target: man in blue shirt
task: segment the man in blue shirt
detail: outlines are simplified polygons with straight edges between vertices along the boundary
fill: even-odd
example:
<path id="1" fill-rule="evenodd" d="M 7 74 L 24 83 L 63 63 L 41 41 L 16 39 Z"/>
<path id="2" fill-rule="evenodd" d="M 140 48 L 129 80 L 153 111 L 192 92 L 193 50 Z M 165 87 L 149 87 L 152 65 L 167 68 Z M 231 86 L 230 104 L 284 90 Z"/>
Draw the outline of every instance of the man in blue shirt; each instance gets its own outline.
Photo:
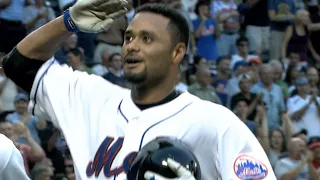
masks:
<path id="1" fill-rule="evenodd" d="M 13 124 L 17 124 L 21 122 L 25 124 L 29 129 L 32 137 L 39 145 L 40 143 L 40 139 L 38 133 L 38 129 L 43 129 L 46 127 L 46 123 L 44 120 L 40 120 L 34 116 L 31 115 L 27 113 L 27 107 L 29 100 L 28 96 L 22 93 L 21 93 L 16 96 L 14 101 L 15 105 L 16 111 L 12 113 L 7 115 L 6 119 Z M 28 144 L 26 139 L 24 138 L 20 138 L 19 137 L 18 142 L 24 144 Z"/>
<path id="2" fill-rule="evenodd" d="M 273 74 L 273 69 L 271 65 L 269 64 L 265 64 L 261 66 L 259 70 L 259 74 L 261 81 L 252 86 L 250 91 L 257 94 L 261 93 L 263 94 L 263 98 L 262 99 L 267 109 L 267 111 L 268 125 L 270 130 L 280 128 L 280 124 L 282 116 L 283 116 L 286 110 L 285 106 L 284 101 L 282 90 L 278 85 L 274 83 L 271 74 Z"/>

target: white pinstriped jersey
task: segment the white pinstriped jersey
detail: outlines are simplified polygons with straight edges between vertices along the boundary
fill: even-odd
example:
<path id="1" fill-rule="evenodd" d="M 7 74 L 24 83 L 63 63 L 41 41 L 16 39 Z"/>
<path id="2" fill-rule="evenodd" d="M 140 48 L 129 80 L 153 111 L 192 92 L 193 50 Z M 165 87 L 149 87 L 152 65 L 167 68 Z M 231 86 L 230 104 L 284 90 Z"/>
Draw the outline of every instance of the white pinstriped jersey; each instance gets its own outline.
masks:
<path id="1" fill-rule="evenodd" d="M 0 180 L 30 180 L 30 179 L 27 174 L 26 174 L 22 156 L 19 150 L 17 149 L 12 141 L 2 134 L 0 134 Z"/>
<path id="2" fill-rule="evenodd" d="M 229 179 L 257 179 L 276 180 L 267 157 L 258 141 L 246 126 L 230 111 L 222 106 L 201 100 L 186 92 L 170 102 L 154 107 L 149 108 L 141 111 L 132 101 L 129 90 L 114 85 L 95 75 L 89 75 L 83 72 L 74 71 L 66 65 L 59 65 L 54 59 L 50 59 L 39 70 L 32 88 L 29 108 L 36 116 L 50 120 L 63 131 L 73 157 L 77 179 L 96 179 L 103 180 L 126 179 L 125 175 L 132 160 L 144 145 L 158 136 L 172 136 L 178 138 L 191 147 L 199 162 L 204 180 Z"/>

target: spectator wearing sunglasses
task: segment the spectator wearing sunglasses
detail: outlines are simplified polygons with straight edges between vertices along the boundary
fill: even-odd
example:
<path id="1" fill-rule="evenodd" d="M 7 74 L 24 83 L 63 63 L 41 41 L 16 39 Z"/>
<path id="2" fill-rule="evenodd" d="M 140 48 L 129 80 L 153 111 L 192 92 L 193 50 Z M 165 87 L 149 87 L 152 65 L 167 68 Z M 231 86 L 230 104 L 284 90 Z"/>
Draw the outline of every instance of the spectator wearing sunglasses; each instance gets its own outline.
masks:
<path id="1" fill-rule="evenodd" d="M 230 69 L 232 70 L 237 62 L 242 61 L 250 62 L 249 61 L 249 60 L 254 58 L 258 58 L 258 56 L 251 54 L 249 54 L 249 42 L 247 38 L 245 37 L 241 37 L 236 40 L 237 53 L 232 55 L 232 57 L 230 65 Z"/>

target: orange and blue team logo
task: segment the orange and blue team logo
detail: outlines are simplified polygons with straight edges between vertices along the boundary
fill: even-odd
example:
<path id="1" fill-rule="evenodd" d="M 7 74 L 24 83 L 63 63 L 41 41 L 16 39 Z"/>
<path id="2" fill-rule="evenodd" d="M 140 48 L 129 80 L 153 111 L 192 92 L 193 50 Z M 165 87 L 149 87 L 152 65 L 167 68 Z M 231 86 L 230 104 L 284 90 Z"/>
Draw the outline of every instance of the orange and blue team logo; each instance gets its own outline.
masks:
<path id="1" fill-rule="evenodd" d="M 267 176 L 268 172 L 266 165 L 252 157 L 247 155 L 241 155 L 235 160 L 234 165 L 234 171 L 238 178 L 242 180 L 261 180 L 265 178 Z"/>

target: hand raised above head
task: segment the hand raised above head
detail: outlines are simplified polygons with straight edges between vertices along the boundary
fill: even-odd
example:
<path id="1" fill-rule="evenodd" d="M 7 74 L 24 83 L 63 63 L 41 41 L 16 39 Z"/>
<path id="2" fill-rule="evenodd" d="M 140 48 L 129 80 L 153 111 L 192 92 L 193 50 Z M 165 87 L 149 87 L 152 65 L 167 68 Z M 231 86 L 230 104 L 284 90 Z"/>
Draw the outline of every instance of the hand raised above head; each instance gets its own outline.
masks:
<path id="1" fill-rule="evenodd" d="M 64 14 L 64 21 L 68 30 L 76 32 L 77 31 L 87 32 L 92 33 L 96 33 L 104 31 L 108 29 L 112 23 L 114 19 L 123 15 L 128 11 L 125 7 L 127 4 L 127 0 L 92 0 L 88 1 L 84 0 L 80 0 L 68 10 Z"/>

